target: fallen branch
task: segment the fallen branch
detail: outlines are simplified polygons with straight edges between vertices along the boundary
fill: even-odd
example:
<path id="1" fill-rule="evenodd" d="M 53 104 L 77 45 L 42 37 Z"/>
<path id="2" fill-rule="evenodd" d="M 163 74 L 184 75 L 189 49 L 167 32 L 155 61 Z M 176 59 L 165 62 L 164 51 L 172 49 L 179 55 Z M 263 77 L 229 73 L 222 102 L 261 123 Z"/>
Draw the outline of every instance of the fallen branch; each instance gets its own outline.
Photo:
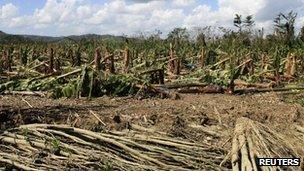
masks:
<path id="1" fill-rule="evenodd" d="M 209 135 L 219 138 L 217 137 L 221 137 L 223 136 L 219 133 L 212 130 L 210 130 L 206 127 L 199 125 L 194 124 L 190 124 L 189 127 L 195 129 L 196 129 L 203 132 L 204 133 L 208 135 Z"/>
<path id="2" fill-rule="evenodd" d="M 282 92 L 286 91 L 299 90 L 304 90 L 304 87 L 292 87 L 288 88 L 284 87 L 285 88 L 266 88 L 262 89 L 256 88 L 238 89 L 237 89 L 233 92 L 236 94 L 240 94 L 255 93 L 273 92 Z"/>
<path id="3" fill-rule="evenodd" d="M 235 86 L 243 87 L 247 87 L 262 88 L 272 88 L 276 83 L 272 81 L 273 82 L 267 83 L 248 83 L 244 81 L 240 80 L 235 80 L 234 85 L 235 83 Z"/>
<path id="4" fill-rule="evenodd" d="M 208 84 L 202 83 L 173 83 L 175 84 L 170 83 L 172 84 L 159 85 L 155 85 L 153 86 L 166 88 L 169 89 L 173 89 L 184 88 L 199 87 L 203 87 L 201 88 L 208 86 Z"/>
<path id="5" fill-rule="evenodd" d="M 89 110 L 90 114 L 92 114 L 105 128 L 106 126 L 106 125 L 95 113 L 91 110 Z"/>
<path id="6" fill-rule="evenodd" d="M 33 106 L 27 101 L 23 98 L 22 97 L 22 101 L 26 103 L 30 108 L 33 108 Z"/>
<path id="7" fill-rule="evenodd" d="M 209 86 L 201 87 L 197 87 L 185 88 L 181 88 L 176 91 L 179 93 L 224 93 L 224 89 L 222 87 L 215 85 L 207 85 Z"/>
<path id="8" fill-rule="evenodd" d="M 84 69 L 81 68 L 77 69 L 68 73 L 58 76 L 56 79 L 60 79 L 68 76 L 82 72 L 82 70 Z"/>
<path id="9" fill-rule="evenodd" d="M 5 91 L 1 94 L 8 95 L 15 95 L 30 96 L 34 96 L 45 97 L 47 96 L 47 92 L 39 91 Z"/>

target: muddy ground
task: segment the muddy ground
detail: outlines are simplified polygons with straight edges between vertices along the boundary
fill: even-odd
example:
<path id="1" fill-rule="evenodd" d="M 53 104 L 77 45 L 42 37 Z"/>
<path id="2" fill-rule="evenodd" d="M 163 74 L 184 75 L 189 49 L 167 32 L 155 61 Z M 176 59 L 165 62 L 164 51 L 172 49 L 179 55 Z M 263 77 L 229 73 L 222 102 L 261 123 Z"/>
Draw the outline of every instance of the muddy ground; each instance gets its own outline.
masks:
<path id="1" fill-rule="evenodd" d="M 231 146 L 227 142 L 232 133 L 236 119 L 240 117 L 246 117 L 273 127 L 279 132 L 288 134 L 289 127 L 293 124 L 304 126 L 304 110 L 300 103 L 304 93 L 287 94 L 277 93 L 261 93 L 263 94 L 241 95 L 211 94 L 189 95 L 181 95 L 181 99 L 177 100 L 169 99 L 145 99 L 141 100 L 125 97 L 121 98 L 115 97 L 103 97 L 90 100 L 84 99 L 53 99 L 29 96 L 0 96 L 0 115 L 1 131 L 24 124 L 39 123 L 47 123 L 66 124 L 95 131 L 112 130 L 128 130 L 135 124 L 155 131 L 164 132 L 172 136 L 190 140 L 195 142 L 202 141 L 210 143 L 210 145 L 221 146 L 225 149 L 229 150 Z M 96 114 L 104 124 L 101 123 L 92 113 Z M 220 137 L 214 138 L 214 134 Z"/>

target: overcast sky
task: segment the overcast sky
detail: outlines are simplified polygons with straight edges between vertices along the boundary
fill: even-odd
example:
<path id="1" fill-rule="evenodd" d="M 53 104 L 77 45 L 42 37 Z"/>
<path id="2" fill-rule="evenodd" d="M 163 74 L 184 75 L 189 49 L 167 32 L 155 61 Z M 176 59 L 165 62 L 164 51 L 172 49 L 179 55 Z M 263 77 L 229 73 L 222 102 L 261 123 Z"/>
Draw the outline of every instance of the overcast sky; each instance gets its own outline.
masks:
<path id="1" fill-rule="evenodd" d="M 218 26 L 229 27 L 233 26 L 232 21 L 235 14 L 249 15 L 253 15 L 256 22 L 255 27 L 259 28 L 263 27 L 268 30 L 272 30 L 273 18 L 280 12 L 288 12 L 292 10 L 298 13 L 297 28 L 304 24 L 304 0 L 0 0 L 0 30 L 8 33 L 19 34 L 30 34 L 56 36 L 91 33 L 102 34 L 113 34 L 120 35 L 122 34 L 133 35 L 139 32 L 150 32 L 156 29 L 160 30 L 165 34 L 170 30 L 176 27 L 185 27 L 190 28 L 196 26 L 202 27 L 207 26 Z"/>

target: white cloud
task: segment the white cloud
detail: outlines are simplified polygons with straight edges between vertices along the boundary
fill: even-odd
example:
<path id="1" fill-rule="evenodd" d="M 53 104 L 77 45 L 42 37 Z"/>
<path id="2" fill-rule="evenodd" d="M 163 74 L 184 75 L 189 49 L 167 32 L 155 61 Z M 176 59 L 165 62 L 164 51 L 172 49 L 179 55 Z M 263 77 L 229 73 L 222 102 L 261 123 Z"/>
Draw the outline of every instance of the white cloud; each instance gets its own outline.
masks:
<path id="1" fill-rule="evenodd" d="M 0 8 L 0 19 L 6 19 L 17 16 L 18 14 L 18 8 L 14 5 L 11 3 L 5 5 L 1 7 Z"/>
<path id="2" fill-rule="evenodd" d="M 76 8 L 76 4 L 77 0 L 64 0 L 60 1 L 54 0 L 47 0 L 46 4 L 45 5 L 42 9 L 36 9 L 33 16 L 34 20 L 38 21 L 37 22 L 37 24 L 52 24 L 58 22 L 65 22 L 73 20 L 75 14 L 74 11 Z"/>
<path id="3" fill-rule="evenodd" d="M 144 31 L 149 28 L 147 26 L 153 27 L 161 21 L 157 20 L 153 25 L 151 24 L 155 19 L 156 16 L 155 13 L 161 14 L 161 11 L 168 15 L 168 11 L 162 8 L 166 3 L 162 1 L 151 1 L 143 3 L 126 4 L 124 1 L 119 0 L 115 0 L 107 3 L 97 11 L 84 23 L 103 26 L 102 30 L 107 30 L 111 33 L 119 34 L 124 33 L 130 33 L 135 32 L 140 30 Z"/>
<path id="4" fill-rule="evenodd" d="M 245 15 L 256 14 L 260 9 L 264 7 L 267 0 L 253 0 L 255 1 L 249 0 L 220 0 L 218 1 L 219 7 L 219 11 L 222 10 L 228 9 L 234 12 L 235 13 L 240 13 Z"/>
<path id="5" fill-rule="evenodd" d="M 274 20 L 273 19 L 274 17 L 281 12 L 284 13 L 290 12 L 292 10 L 298 13 L 300 17 L 301 16 L 303 15 L 304 0 L 294 0 L 290 1 L 282 0 L 265 0 L 265 4 L 263 8 L 259 10 L 256 14 L 256 18 L 260 21 Z"/>
<path id="6" fill-rule="evenodd" d="M 210 6 L 204 5 L 200 5 L 193 9 L 192 14 L 188 15 L 184 23 L 188 26 L 209 26 L 207 25 L 216 26 L 222 26 L 226 27 L 232 25 L 232 21 L 235 14 L 240 14 L 244 16 L 249 15 L 254 15 L 258 13 L 260 9 L 262 9 L 265 5 L 266 0 L 257 0 L 253 1 L 249 0 L 218 0 L 218 9 L 216 10 L 212 10 Z"/>
<path id="7" fill-rule="evenodd" d="M 161 1 L 151 1 L 147 3 L 136 3 L 126 6 L 126 11 L 130 13 L 137 14 L 145 14 L 150 13 L 155 10 L 157 9 L 161 9 L 165 6 L 165 2 Z"/>
<path id="8" fill-rule="evenodd" d="M 22 16 L 24 17 L 15 17 L 11 19 L 9 23 L 9 27 L 21 27 L 21 28 L 27 25 L 31 25 L 32 24 L 32 20 L 31 17 L 27 16 Z"/>
<path id="9" fill-rule="evenodd" d="M 257 0 L 253 1 L 249 0 L 218 0 L 218 10 L 212 10 L 210 6 L 204 5 L 200 5 L 193 9 L 193 11 L 186 17 L 184 25 L 189 27 L 192 26 L 217 26 L 232 27 L 232 21 L 236 13 L 237 14 L 241 14 L 242 16 L 253 15 L 256 24 L 255 25 L 256 28 L 265 28 L 269 32 L 272 30 L 274 17 L 281 12 L 285 13 L 293 10 L 299 13 L 299 16 L 303 16 L 304 13 L 300 13 L 303 10 L 304 4 L 303 0 L 295 0 L 291 1 L 279 0 Z"/>
<path id="10" fill-rule="evenodd" d="M 193 5 L 198 1 L 196 0 L 172 0 L 173 5 L 181 7 L 189 6 Z"/>
<path id="11" fill-rule="evenodd" d="M 77 7 L 76 11 L 78 18 L 79 19 L 83 19 L 88 18 L 91 14 L 91 10 L 90 6 L 86 5 L 81 6 Z"/>
<path id="12" fill-rule="evenodd" d="M 297 27 L 300 27 L 304 21 L 304 12 L 302 12 L 304 7 L 304 0 L 294 0 L 290 1 L 282 0 L 217 0 L 217 7 L 212 7 L 197 0 L 174 0 L 170 1 L 160 0 L 109 0 L 102 4 L 95 4 L 91 2 L 83 0 L 47 0 L 43 7 L 35 10 L 32 14 L 24 15 L 18 15 L 18 7 L 10 3 L 0 7 L 0 26 L 8 30 L 14 28 L 21 33 L 25 30 L 32 31 L 27 34 L 42 33 L 46 35 L 60 35 L 89 33 L 108 34 L 132 34 L 139 31 L 152 31 L 158 28 L 165 33 L 174 27 L 215 26 L 233 27 L 232 21 L 236 13 L 244 15 L 253 15 L 256 22 L 256 27 L 264 27 L 271 30 L 274 17 L 280 12 L 286 12 L 293 10 L 299 13 Z"/>

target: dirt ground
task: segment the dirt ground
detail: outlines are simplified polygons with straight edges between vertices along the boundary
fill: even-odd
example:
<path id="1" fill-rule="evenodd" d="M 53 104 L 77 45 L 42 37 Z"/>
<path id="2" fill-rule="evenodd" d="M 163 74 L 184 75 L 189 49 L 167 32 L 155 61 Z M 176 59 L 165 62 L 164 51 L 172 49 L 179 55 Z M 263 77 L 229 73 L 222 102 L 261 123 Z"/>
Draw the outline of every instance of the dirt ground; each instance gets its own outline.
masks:
<path id="1" fill-rule="evenodd" d="M 180 100 L 166 99 L 146 99 L 140 100 L 131 98 L 103 97 L 90 100 L 84 99 L 53 99 L 29 96 L 0 96 L 0 115 L 1 131 L 24 124 L 39 123 L 47 123 L 66 124 L 95 131 L 110 130 L 127 130 L 134 124 L 156 131 L 164 132 L 172 136 L 197 142 L 202 141 L 210 143 L 210 145 L 219 145 L 228 150 L 230 147 L 227 141 L 233 132 L 234 125 L 237 118 L 242 117 L 247 117 L 254 120 L 271 126 L 282 133 L 288 134 L 289 127 L 294 123 L 304 127 L 304 112 L 303 108 L 300 104 L 287 102 L 303 96 L 301 93 L 294 94 L 262 93 L 264 94 L 240 95 L 212 94 L 188 95 L 182 95 Z M 92 113 L 96 114 L 104 124 L 102 124 Z M 218 136 L 215 140 L 213 133 Z"/>

